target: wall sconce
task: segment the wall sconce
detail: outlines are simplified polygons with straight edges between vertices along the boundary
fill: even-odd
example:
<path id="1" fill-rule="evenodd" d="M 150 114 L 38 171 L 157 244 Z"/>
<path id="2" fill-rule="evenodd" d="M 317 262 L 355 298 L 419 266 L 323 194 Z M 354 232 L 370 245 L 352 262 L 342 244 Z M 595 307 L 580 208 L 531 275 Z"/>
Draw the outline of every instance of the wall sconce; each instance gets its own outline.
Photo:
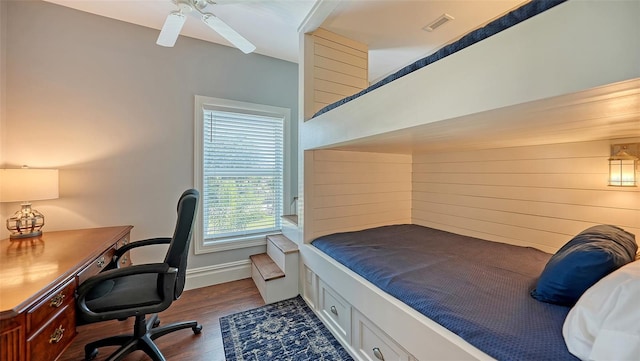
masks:
<path id="1" fill-rule="evenodd" d="M 633 144 L 626 144 L 612 145 L 612 154 L 608 161 L 609 161 L 609 186 L 630 187 L 637 186 L 637 169 L 638 159 L 637 155 L 640 148 L 640 143 Z"/>
<path id="2" fill-rule="evenodd" d="M 38 211 L 32 208 L 30 201 L 37 200 L 55 199 L 58 198 L 58 169 L 32 169 L 24 167 L 20 169 L 0 169 L 0 202 L 21 202 L 21 210 L 18 211 L 6 221 L 7 228 L 10 232 L 10 239 L 14 240 L 17 239 L 38 236 L 42 234 L 41 230 L 44 225 L 44 216 Z"/>

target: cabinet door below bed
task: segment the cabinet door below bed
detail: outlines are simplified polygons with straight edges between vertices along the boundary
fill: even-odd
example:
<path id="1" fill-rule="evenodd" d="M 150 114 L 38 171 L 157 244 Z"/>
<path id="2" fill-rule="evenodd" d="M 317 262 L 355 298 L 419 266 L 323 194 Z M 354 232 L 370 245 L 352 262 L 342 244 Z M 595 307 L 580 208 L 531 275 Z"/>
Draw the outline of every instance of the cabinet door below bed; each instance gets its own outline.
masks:
<path id="1" fill-rule="evenodd" d="M 320 315 L 324 319 L 326 324 L 334 331 L 334 334 L 342 339 L 346 344 L 350 343 L 351 329 L 351 305 L 348 303 L 331 288 L 321 280 L 319 282 L 319 289 L 318 306 Z"/>
<path id="2" fill-rule="evenodd" d="M 305 265 L 302 265 L 304 281 L 303 284 L 303 296 L 305 300 L 312 308 L 317 309 L 318 279 L 314 272 Z"/>
<path id="3" fill-rule="evenodd" d="M 360 359 L 370 361 L 414 361 L 415 359 L 411 355 L 364 316 L 356 310 L 353 310 L 353 325 L 352 329 L 353 335 L 353 343 L 352 345 Z"/>

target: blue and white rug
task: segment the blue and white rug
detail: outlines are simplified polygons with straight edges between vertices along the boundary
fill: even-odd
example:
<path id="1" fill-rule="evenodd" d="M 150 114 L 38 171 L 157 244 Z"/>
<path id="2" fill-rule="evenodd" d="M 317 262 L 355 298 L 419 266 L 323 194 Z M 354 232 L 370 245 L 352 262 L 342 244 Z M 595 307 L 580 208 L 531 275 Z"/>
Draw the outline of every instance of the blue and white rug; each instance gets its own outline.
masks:
<path id="1" fill-rule="evenodd" d="M 351 357 L 316 316 L 308 307 L 301 297 L 301 296 L 220 318 L 226 361 L 318 361 L 352 361 Z"/>

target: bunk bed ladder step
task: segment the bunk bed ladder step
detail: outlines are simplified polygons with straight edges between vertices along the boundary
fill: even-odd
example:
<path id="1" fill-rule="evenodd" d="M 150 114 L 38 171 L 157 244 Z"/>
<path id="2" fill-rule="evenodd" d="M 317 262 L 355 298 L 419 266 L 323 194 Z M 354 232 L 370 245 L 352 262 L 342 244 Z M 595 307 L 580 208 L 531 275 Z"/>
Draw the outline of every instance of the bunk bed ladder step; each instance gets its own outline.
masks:
<path id="1" fill-rule="evenodd" d="M 267 238 L 267 252 L 250 256 L 251 264 L 251 276 L 265 302 L 265 304 L 276 302 L 297 296 L 298 292 L 298 248 L 296 244 L 283 235 L 269 235 Z"/>

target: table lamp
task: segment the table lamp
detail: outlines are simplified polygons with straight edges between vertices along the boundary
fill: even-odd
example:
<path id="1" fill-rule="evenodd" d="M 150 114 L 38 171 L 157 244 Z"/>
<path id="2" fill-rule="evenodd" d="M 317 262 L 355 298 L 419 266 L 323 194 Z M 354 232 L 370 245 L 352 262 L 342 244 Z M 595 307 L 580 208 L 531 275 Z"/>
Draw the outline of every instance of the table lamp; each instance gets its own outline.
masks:
<path id="1" fill-rule="evenodd" d="M 41 230 L 44 225 L 44 216 L 38 211 L 32 208 L 30 201 L 52 199 L 58 198 L 58 169 L 34 169 L 24 167 L 20 169 L 0 169 L 0 202 L 21 202 L 21 210 L 18 211 L 6 221 L 7 228 L 10 232 L 10 239 L 14 240 L 22 238 L 33 237 L 43 234 Z"/>

